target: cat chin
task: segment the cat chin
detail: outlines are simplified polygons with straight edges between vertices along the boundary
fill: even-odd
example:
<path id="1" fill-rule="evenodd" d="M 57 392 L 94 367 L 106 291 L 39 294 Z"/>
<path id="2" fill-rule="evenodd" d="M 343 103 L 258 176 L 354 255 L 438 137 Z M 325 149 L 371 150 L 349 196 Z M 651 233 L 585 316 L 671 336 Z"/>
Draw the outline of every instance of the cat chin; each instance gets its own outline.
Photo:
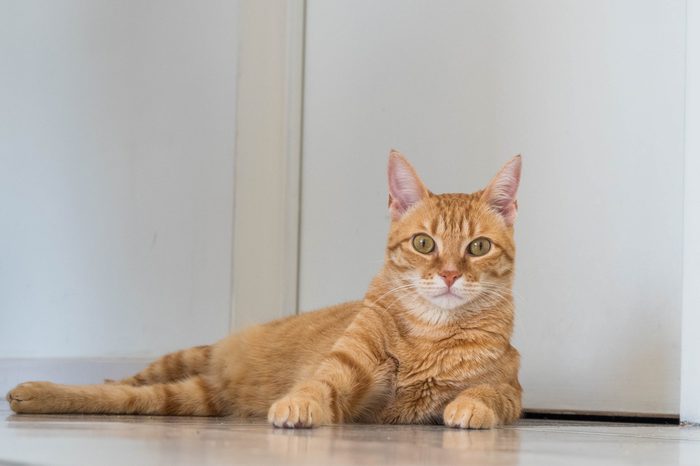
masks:
<path id="1" fill-rule="evenodd" d="M 453 310 L 462 306 L 466 304 L 468 300 L 460 297 L 453 294 L 446 294 L 448 295 L 443 295 L 432 297 L 427 298 L 430 303 L 441 310 L 448 311 Z"/>
<path id="2" fill-rule="evenodd" d="M 438 326 L 448 324 L 452 322 L 456 316 L 455 312 L 455 308 L 449 309 L 444 308 L 433 305 L 426 306 L 422 306 L 409 309 L 413 314 L 426 323 L 432 325 Z"/>

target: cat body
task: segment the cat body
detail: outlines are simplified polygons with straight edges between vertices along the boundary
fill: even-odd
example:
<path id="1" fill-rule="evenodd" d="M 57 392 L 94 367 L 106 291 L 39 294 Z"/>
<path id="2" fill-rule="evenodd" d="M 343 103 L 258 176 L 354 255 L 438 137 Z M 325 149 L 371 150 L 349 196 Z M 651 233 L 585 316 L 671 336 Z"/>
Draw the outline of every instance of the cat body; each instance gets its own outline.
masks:
<path id="1" fill-rule="evenodd" d="M 512 283 L 514 267 L 513 223 L 517 206 L 515 196 L 520 175 L 520 157 L 516 157 L 504 167 L 485 190 L 470 194 L 433 194 L 426 189 L 411 166 L 399 153 L 391 152 L 389 166 L 390 209 L 392 217 L 384 265 L 372 281 L 364 299 L 255 326 L 210 345 L 197 347 L 164 356 L 136 375 L 120 381 L 96 385 L 74 386 L 40 382 L 20 383 L 6 398 L 17 413 L 120 413 L 124 414 L 265 416 L 276 427 L 305 427 L 344 422 L 391 423 L 443 423 L 452 427 L 487 428 L 517 420 L 521 410 L 521 388 L 518 382 L 519 354 L 510 344 L 513 327 Z"/>

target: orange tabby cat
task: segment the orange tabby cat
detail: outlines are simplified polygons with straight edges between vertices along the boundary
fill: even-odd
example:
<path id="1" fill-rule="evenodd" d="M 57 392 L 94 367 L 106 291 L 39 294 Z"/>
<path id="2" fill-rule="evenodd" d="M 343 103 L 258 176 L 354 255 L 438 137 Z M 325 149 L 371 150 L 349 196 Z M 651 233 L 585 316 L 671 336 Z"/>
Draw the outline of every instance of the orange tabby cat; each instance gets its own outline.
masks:
<path id="1" fill-rule="evenodd" d="M 214 415 L 265 416 L 276 427 L 306 427 L 345 422 L 400 423 L 436 423 L 465 428 L 487 428 L 515 421 L 521 412 L 521 388 L 518 381 L 519 354 L 509 343 L 513 327 L 513 301 L 511 291 L 514 269 L 513 224 L 517 210 L 516 195 L 522 162 L 518 155 L 505 165 L 485 190 L 470 194 L 433 194 L 423 185 L 412 166 L 395 150 L 389 157 L 389 206 L 392 217 L 384 266 L 372 281 L 363 301 L 352 302 L 255 326 L 210 346 L 201 346 L 166 355 L 135 376 L 102 385 L 69 386 L 43 382 L 24 382 L 9 392 L 7 399 L 16 413 L 102 413 L 209 416 Z"/>

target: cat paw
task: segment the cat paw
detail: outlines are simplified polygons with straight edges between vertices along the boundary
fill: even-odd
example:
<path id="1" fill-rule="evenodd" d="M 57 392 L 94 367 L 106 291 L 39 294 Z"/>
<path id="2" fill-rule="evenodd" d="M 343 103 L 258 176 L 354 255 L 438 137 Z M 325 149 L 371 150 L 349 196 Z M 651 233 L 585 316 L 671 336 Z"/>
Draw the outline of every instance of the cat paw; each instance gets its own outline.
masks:
<path id="1" fill-rule="evenodd" d="M 268 415 L 268 421 L 276 427 L 293 428 L 308 428 L 325 424 L 330 424 L 332 420 L 327 408 L 325 409 L 314 399 L 308 397 L 292 395 L 283 397 L 271 405 Z"/>
<path id="2" fill-rule="evenodd" d="M 497 425 L 497 417 L 494 411 L 484 403 L 478 399 L 467 397 L 460 397 L 448 404 L 444 411 L 443 419 L 446 426 L 458 428 L 481 429 L 489 429 Z"/>
<path id="3" fill-rule="evenodd" d="M 9 391 L 6 397 L 11 409 L 16 413 L 44 413 L 49 411 L 54 402 L 54 396 L 58 391 L 58 386 L 50 382 L 26 382 L 19 385 Z"/>

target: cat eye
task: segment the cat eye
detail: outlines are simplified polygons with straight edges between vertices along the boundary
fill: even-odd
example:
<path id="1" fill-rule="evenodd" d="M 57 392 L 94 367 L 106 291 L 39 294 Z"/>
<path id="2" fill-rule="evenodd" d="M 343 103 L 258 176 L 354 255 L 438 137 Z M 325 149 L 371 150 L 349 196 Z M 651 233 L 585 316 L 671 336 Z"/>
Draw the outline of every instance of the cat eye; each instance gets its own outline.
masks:
<path id="1" fill-rule="evenodd" d="M 486 254 L 491 248 L 491 242 L 487 238 L 478 238 L 474 240 L 468 245 L 467 250 L 469 255 L 476 256 L 482 256 Z"/>
<path id="2" fill-rule="evenodd" d="M 423 254 L 428 254 L 432 252 L 435 247 L 435 243 L 433 239 L 429 236 L 425 234 L 418 234 L 413 237 L 412 243 L 415 250 Z"/>

